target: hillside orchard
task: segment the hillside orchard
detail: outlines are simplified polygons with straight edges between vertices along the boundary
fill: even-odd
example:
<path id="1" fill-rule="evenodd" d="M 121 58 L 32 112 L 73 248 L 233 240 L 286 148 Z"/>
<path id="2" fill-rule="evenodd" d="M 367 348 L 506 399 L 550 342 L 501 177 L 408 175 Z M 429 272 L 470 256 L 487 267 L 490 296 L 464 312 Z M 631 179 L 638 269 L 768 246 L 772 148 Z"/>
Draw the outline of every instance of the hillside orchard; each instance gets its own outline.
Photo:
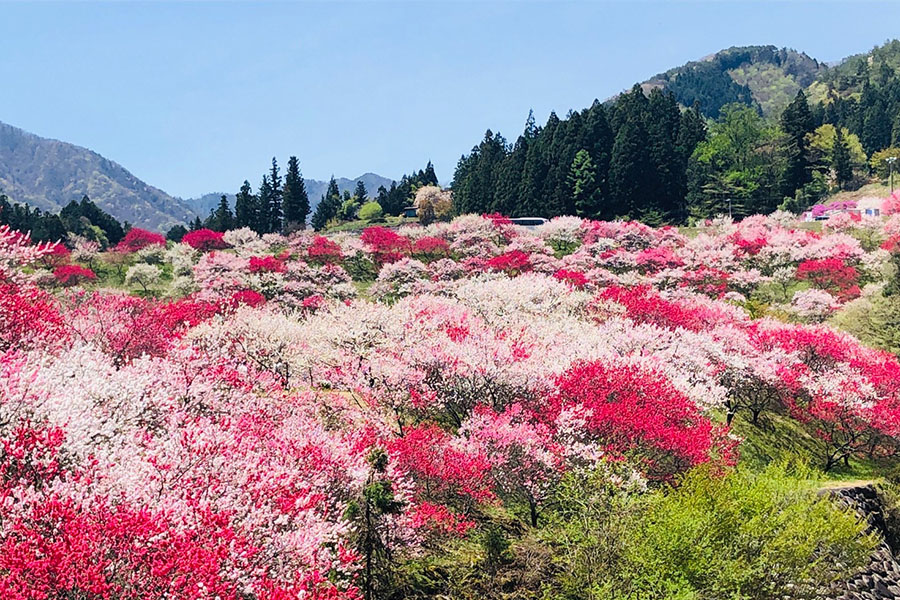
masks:
<path id="1" fill-rule="evenodd" d="M 827 323 L 855 307 L 889 305 L 898 286 L 900 215 L 867 222 L 835 217 L 818 233 L 780 214 L 704 222 L 690 237 L 673 228 L 559 217 L 530 232 L 499 216 L 461 216 L 450 222 L 329 235 L 194 231 L 177 245 L 135 228 L 107 252 L 78 237 L 67 244 L 32 244 L 25 234 L 0 228 L 0 593 L 4 598 L 337 599 L 440 596 L 499 597 L 500 589 L 557 598 L 710 597 L 769 598 L 799 577 L 798 597 L 841 576 L 863 560 L 872 543 L 854 517 L 807 489 L 787 466 L 753 474 L 740 464 L 744 431 L 786 423 L 815 441 L 806 478 L 824 477 L 861 464 L 889 465 L 900 447 L 900 361 Z M 705 568 L 693 571 L 673 557 L 690 549 Z M 703 517 L 724 525 L 679 529 Z M 708 508 L 692 514 L 701 495 Z"/>

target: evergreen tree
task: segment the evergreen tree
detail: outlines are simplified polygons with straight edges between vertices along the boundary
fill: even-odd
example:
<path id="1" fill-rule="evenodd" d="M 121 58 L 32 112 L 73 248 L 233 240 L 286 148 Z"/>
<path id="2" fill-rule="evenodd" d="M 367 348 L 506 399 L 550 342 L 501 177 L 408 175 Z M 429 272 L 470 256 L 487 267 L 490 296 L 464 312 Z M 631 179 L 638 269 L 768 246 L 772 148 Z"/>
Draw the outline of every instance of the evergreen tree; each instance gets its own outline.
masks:
<path id="1" fill-rule="evenodd" d="M 785 138 L 782 144 L 783 152 L 786 158 L 786 166 L 781 178 L 781 195 L 793 197 L 796 191 L 811 181 L 811 171 L 809 163 L 809 153 L 806 140 L 806 135 L 814 131 L 814 122 L 804 91 L 800 90 L 793 101 L 783 111 L 780 122 Z"/>
<path id="2" fill-rule="evenodd" d="M 364 183 L 362 180 L 358 180 L 353 195 L 358 201 L 359 203 L 363 203 L 367 200 L 368 196 L 368 192 Z"/>
<path id="3" fill-rule="evenodd" d="M 600 211 L 600 192 L 596 180 L 595 168 L 588 150 L 580 150 L 576 155 L 572 164 L 568 180 L 569 185 L 572 190 L 576 215 L 585 218 L 596 218 Z"/>
<path id="4" fill-rule="evenodd" d="M 585 111 L 584 122 L 578 143 L 578 147 L 588 151 L 595 169 L 595 178 L 600 196 L 604 198 L 608 196 L 608 181 L 609 167 L 614 137 L 608 121 L 605 108 L 598 100 L 594 100 L 592 106 Z"/>
<path id="5" fill-rule="evenodd" d="M 249 181 L 245 180 L 236 197 L 235 206 L 235 225 L 237 228 L 244 227 L 249 227 L 254 228 L 258 221 L 257 216 L 257 200 L 252 191 Z"/>
<path id="6" fill-rule="evenodd" d="M 646 142 L 647 134 L 640 119 L 633 117 L 623 122 L 617 133 L 613 147 L 610 168 L 610 202 L 603 218 L 627 217 L 636 218 L 649 203 L 649 156 Z"/>
<path id="7" fill-rule="evenodd" d="M 256 221 L 253 227 L 254 231 L 260 234 L 268 233 L 272 232 L 271 226 L 273 219 L 271 211 L 273 204 L 271 197 L 272 195 L 272 187 L 267 174 L 264 173 L 257 196 L 257 204 Z"/>
<path id="8" fill-rule="evenodd" d="M 184 235 L 188 233 L 187 228 L 183 225 L 179 224 L 172 227 L 167 231 L 166 235 L 166 239 L 177 243 L 181 241 Z"/>
<path id="9" fill-rule="evenodd" d="M 883 103 L 879 100 L 875 100 L 872 105 L 866 108 L 863 115 L 862 129 L 860 139 L 866 152 L 871 154 L 890 146 L 892 129 L 892 123 L 886 111 Z"/>
<path id="10" fill-rule="evenodd" d="M 677 221 L 682 223 L 687 220 L 688 194 L 691 183 L 692 174 L 697 176 L 697 170 L 691 170 L 690 162 L 694 151 L 700 143 L 706 140 L 707 134 L 706 123 L 699 110 L 699 105 L 695 104 L 690 110 L 682 111 L 677 143 L 677 150 L 680 162 L 680 168 L 683 174 L 681 183 L 684 187 L 682 191 L 683 198 L 675 216 Z"/>
<path id="11" fill-rule="evenodd" d="M 320 231 L 326 227 L 329 221 L 335 217 L 340 209 L 342 204 L 342 197 L 333 175 L 330 180 L 328 188 L 317 206 L 312 218 L 311 224 L 316 231 Z"/>
<path id="12" fill-rule="evenodd" d="M 837 127 L 832 156 L 831 165 L 834 171 L 838 185 L 843 189 L 844 185 L 851 180 L 853 176 L 851 160 L 849 147 L 843 135 L 841 127 Z"/>
<path id="13" fill-rule="evenodd" d="M 423 177 L 421 181 L 422 185 L 426 185 L 439 186 L 438 181 L 432 162 L 429 160 L 424 171 Z"/>
<path id="14" fill-rule="evenodd" d="M 13 229 L 24 232 L 29 232 L 32 240 L 36 242 L 56 242 L 65 238 L 67 231 L 62 219 L 56 214 L 42 212 L 39 208 L 33 209 L 27 205 L 11 203 L 5 194 L 0 193 L 0 224 L 8 225 Z"/>
<path id="15" fill-rule="evenodd" d="M 898 110 L 895 117 L 892 128 L 891 145 L 893 147 L 900 147 L 900 110 Z"/>
<path id="16" fill-rule="evenodd" d="M 268 205 L 267 214 L 268 218 L 267 229 L 270 232 L 280 232 L 282 228 L 282 221 L 283 213 L 282 209 L 283 193 L 282 185 L 276 158 L 273 156 L 269 181 L 271 188 L 268 198 Z"/>
<path id="17" fill-rule="evenodd" d="M 684 198 L 684 169 L 678 149 L 678 141 L 681 118 L 680 110 L 672 93 L 664 93 L 657 88 L 652 91 L 649 98 L 647 123 L 651 177 L 649 184 L 651 196 L 652 209 L 657 211 L 661 217 L 667 220 L 678 213 Z"/>
<path id="18" fill-rule="evenodd" d="M 102 231 L 110 245 L 115 245 L 125 236 L 126 230 L 116 219 L 101 209 L 85 195 L 80 202 L 72 201 L 61 210 L 59 216 L 67 230 L 83 235 L 89 235 L 88 230 L 91 226 L 96 226 Z"/>
<path id="19" fill-rule="evenodd" d="M 190 224 L 189 227 L 190 231 L 196 231 L 203 228 L 203 223 L 198 215 Z"/>
<path id="20" fill-rule="evenodd" d="M 381 206 L 383 210 L 385 205 L 388 201 L 388 191 L 382 184 L 377 191 L 376 202 Z"/>
<path id="21" fill-rule="evenodd" d="M 287 171 L 285 175 L 283 193 L 283 208 L 285 231 L 291 231 L 299 228 L 305 229 L 310 210 L 310 204 L 304 180 L 300 171 L 299 162 L 296 156 L 290 156 Z"/>
<path id="22" fill-rule="evenodd" d="M 209 228 L 215 231 L 224 232 L 235 228 L 235 218 L 229 206 L 228 200 L 226 195 L 221 195 L 219 204 L 212 214 L 212 221 Z"/>

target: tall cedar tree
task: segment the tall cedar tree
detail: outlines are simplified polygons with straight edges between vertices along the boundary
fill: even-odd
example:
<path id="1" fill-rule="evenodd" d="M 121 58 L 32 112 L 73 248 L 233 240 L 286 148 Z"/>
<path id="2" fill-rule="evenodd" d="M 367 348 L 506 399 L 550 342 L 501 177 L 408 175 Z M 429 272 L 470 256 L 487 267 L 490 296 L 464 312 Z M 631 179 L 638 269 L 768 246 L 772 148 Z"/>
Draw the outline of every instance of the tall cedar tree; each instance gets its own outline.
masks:
<path id="1" fill-rule="evenodd" d="M 651 166 L 650 192 L 655 209 L 663 220 L 670 221 L 678 214 L 684 194 L 684 171 L 678 151 L 678 140 L 681 117 L 678 106 L 672 93 L 654 89 L 650 94 L 648 103 L 647 128 L 649 139 L 649 155 Z"/>
<path id="2" fill-rule="evenodd" d="M 251 186 L 249 181 L 245 180 L 236 197 L 235 206 L 235 224 L 237 228 L 244 227 L 254 228 L 258 220 L 257 216 L 258 206 L 257 197 L 253 195 Z"/>
<path id="3" fill-rule="evenodd" d="M 353 196 L 357 199 L 359 203 L 365 203 L 368 197 L 368 192 L 364 183 L 362 180 L 358 180 L 354 191 Z"/>
<path id="4" fill-rule="evenodd" d="M 809 162 L 809 152 L 806 139 L 806 135 L 814 131 L 815 125 L 804 91 L 800 90 L 793 101 L 786 107 L 781 116 L 780 122 L 785 138 L 782 145 L 786 160 L 786 166 L 781 178 L 781 194 L 786 197 L 793 197 L 796 191 L 811 181 L 811 170 Z"/>
<path id="5" fill-rule="evenodd" d="M 429 160 L 424 171 L 422 181 L 422 185 L 438 186 L 438 181 L 432 162 Z"/>
<path id="6" fill-rule="evenodd" d="M 290 156 L 284 181 L 283 196 L 284 229 L 289 232 L 298 229 L 305 229 L 310 212 L 310 203 L 304 180 L 301 173 L 297 156 Z"/>
<path id="7" fill-rule="evenodd" d="M 831 165 L 834 171 L 837 183 L 842 190 L 844 185 L 850 181 L 853 176 L 850 152 L 847 142 L 842 133 L 842 128 L 837 127 L 832 154 Z"/>
<path id="8" fill-rule="evenodd" d="M 229 206 L 228 200 L 226 195 L 221 195 L 218 206 L 211 212 L 210 216 L 204 224 L 206 228 L 216 231 L 223 232 L 235 228 L 235 218 Z"/>
<path id="9" fill-rule="evenodd" d="M 272 202 L 271 198 L 272 194 L 272 187 L 267 174 L 264 173 L 257 196 L 257 205 L 256 220 L 255 224 L 252 228 L 259 234 L 269 233 L 272 231 L 270 227 L 273 219 L 271 214 Z"/>
<path id="10" fill-rule="evenodd" d="M 268 223 L 267 228 L 268 232 L 280 232 L 282 229 L 282 220 L 283 214 L 282 210 L 283 192 L 281 179 L 276 159 L 277 158 L 273 157 L 270 173 L 270 181 L 271 189 L 268 200 Z"/>
<path id="11" fill-rule="evenodd" d="M 311 224 L 317 232 L 325 228 L 330 220 L 336 216 L 342 204 L 342 197 L 333 175 L 330 180 L 328 188 L 317 206 L 312 218 Z"/>
<path id="12" fill-rule="evenodd" d="M 576 215 L 585 218 L 596 218 L 599 213 L 600 205 L 600 192 L 596 182 L 595 169 L 588 150 L 580 150 L 574 158 L 569 175 L 569 184 L 572 190 Z"/>

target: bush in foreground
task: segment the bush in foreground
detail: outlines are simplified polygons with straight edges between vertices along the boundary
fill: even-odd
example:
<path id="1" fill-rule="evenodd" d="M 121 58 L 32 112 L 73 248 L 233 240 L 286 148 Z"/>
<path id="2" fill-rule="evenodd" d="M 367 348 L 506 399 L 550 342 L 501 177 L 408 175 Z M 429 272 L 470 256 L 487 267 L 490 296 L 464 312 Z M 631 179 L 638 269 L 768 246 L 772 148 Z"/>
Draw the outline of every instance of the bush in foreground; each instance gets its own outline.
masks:
<path id="1" fill-rule="evenodd" d="M 769 599 L 778 597 L 813 598 L 845 578 L 865 563 L 876 542 L 853 512 L 843 508 L 815 489 L 802 473 L 793 474 L 784 465 L 772 465 L 759 474 L 738 470 L 722 477 L 703 466 L 685 475 L 674 490 L 656 490 L 630 503 L 598 480 L 576 474 L 568 474 L 558 494 L 559 509 L 553 532 L 560 571 L 557 580 L 571 597 L 623 600 L 627 598 L 716 598 Z"/>

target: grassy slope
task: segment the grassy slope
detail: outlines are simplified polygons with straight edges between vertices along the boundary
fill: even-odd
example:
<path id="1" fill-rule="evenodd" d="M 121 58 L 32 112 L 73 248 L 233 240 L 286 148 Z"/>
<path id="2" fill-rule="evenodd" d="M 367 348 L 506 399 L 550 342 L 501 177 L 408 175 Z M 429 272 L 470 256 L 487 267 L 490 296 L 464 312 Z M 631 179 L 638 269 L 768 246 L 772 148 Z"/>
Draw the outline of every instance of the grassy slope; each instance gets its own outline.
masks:
<path id="1" fill-rule="evenodd" d="M 740 415 L 735 420 L 732 425 L 732 433 L 744 439 L 739 449 L 740 453 L 739 463 L 755 471 L 762 471 L 770 462 L 800 462 L 820 470 L 823 464 L 824 446 L 821 441 L 814 437 L 797 421 L 782 413 L 771 412 L 762 416 L 760 425 L 754 425 Z M 826 485 L 830 483 L 863 480 L 867 481 L 877 479 L 885 472 L 885 467 L 874 460 L 866 460 L 852 459 L 848 467 L 842 465 L 821 476 Z"/>

